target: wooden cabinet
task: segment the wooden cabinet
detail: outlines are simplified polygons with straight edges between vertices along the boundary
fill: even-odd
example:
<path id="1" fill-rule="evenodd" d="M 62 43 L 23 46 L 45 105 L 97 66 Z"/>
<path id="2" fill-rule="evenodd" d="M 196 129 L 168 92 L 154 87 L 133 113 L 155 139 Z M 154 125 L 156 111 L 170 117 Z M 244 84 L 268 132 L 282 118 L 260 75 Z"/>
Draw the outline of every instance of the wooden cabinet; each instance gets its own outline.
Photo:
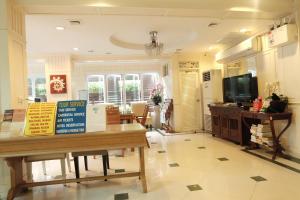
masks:
<path id="1" fill-rule="evenodd" d="M 243 145 L 242 126 L 243 126 L 241 118 L 241 115 L 242 109 L 238 107 L 230 107 L 221 105 L 217 105 L 215 106 L 210 106 L 211 113 L 212 119 L 212 134 L 215 136 L 235 142 L 240 144 Z"/>

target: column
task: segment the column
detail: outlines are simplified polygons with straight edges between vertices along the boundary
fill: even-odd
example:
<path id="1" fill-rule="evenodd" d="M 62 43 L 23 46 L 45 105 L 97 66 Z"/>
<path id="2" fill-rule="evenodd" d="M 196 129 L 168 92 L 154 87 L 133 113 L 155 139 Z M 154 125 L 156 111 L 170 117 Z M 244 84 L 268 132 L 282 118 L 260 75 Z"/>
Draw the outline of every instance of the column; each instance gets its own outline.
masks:
<path id="1" fill-rule="evenodd" d="M 25 108 L 27 103 L 27 77 L 26 54 L 25 25 L 25 14 L 23 9 L 15 4 L 14 0 L 0 0 L 0 117 L 1 117 L 5 109 L 16 108 Z M 0 199 L 5 199 L 10 185 L 10 172 L 4 160 L 0 158 Z"/>
<path id="2" fill-rule="evenodd" d="M 27 76 L 26 53 L 25 23 L 25 14 L 22 8 L 15 5 L 13 0 L 0 0 L 0 116 L 4 111 L 5 109 L 16 108 L 25 108 L 27 103 Z"/>

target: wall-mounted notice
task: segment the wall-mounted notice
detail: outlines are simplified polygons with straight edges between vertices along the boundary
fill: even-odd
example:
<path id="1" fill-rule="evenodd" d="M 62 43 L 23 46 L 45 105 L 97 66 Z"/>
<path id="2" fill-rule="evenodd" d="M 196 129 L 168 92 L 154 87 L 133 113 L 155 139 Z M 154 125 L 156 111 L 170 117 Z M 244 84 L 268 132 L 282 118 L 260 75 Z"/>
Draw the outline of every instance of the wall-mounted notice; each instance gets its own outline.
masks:
<path id="1" fill-rule="evenodd" d="M 56 107 L 56 103 L 33 103 L 28 106 L 28 108 L 26 114 L 25 136 L 39 136 L 43 135 L 47 136 L 56 134 L 55 133 L 55 125 Z"/>
<path id="2" fill-rule="evenodd" d="M 57 107 L 56 128 L 56 134 L 71 134 L 82 133 L 86 132 L 86 109 L 87 101 L 83 100 L 76 100 L 72 101 L 61 101 L 57 103 Z"/>

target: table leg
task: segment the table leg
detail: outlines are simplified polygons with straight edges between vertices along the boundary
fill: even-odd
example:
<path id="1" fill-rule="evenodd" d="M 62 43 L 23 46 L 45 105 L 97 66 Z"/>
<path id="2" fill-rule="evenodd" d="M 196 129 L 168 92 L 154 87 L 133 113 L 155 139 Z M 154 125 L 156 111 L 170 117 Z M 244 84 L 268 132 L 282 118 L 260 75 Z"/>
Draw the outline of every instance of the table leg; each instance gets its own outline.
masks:
<path id="1" fill-rule="evenodd" d="M 139 147 L 139 151 L 140 163 L 140 179 L 142 183 L 143 192 L 146 193 L 147 193 L 147 186 L 145 172 L 145 166 L 144 151 L 144 147 Z"/>
<path id="2" fill-rule="evenodd" d="M 6 158 L 6 160 L 7 164 L 10 169 L 11 183 L 11 187 L 8 192 L 7 197 L 8 200 L 13 200 L 14 198 L 19 192 L 24 191 L 28 189 L 23 186 L 25 183 L 25 182 L 23 179 L 23 169 L 22 164 L 23 158 L 21 157 L 16 157 L 14 158 Z"/>
<path id="3" fill-rule="evenodd" d="M 273 152 L 274 150 L 272 158 L 273 162 L 275 160 L 278 153 L 281 153 L 281 150 L 279 140 L 276 136 L 275 128 L 274 125 L 274 121 L 272 120 L 270 120 L 270 124 L 272 133 L 273 143 Z"/>

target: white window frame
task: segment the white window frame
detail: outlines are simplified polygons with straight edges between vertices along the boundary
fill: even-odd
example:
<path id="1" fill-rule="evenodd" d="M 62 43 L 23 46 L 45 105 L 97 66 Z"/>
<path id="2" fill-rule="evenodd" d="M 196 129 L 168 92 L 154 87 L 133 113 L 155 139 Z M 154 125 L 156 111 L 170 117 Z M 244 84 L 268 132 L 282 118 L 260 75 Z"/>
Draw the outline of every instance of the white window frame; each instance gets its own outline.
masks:
<path id="1" fill-rule="evenodd" d="M 139 87 L 139 97 L 140 101 L 148 101 L 144 99 L 143 77 L 145 75 L 154 75 L 156 84 L 160 83 L 159 82 L 159 77 L 160 79 L 159 73 L 155 72 L 146 72 L 144 73 L 117 73 L 97 74 L 93 74 L 87 75 L 86 79 L 87 83 L 86 86 L 88 91 L 88 78 L 94 76 L 103 76 L 104 78 L 104 103 L 108 103 L 108 96 L 107 91 L 108 93 L 108 77 L 113 75 L 120 76 L 121 76 L 122 92 L 121 93 L 121 102 L 120 106 L 126 106 L 126 95 L 125 80 L 125 76 L 128 75 L 138 75 L 139 81 L 140 82 Z"/>

